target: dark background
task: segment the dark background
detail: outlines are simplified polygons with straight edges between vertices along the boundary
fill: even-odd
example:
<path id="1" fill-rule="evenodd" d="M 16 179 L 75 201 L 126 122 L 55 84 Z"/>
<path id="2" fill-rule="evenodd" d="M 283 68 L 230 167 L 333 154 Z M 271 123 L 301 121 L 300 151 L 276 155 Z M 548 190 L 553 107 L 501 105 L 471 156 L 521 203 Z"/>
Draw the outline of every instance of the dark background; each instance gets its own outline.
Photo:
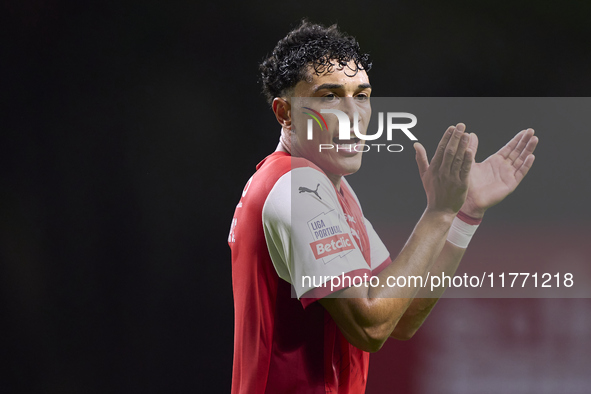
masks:
<path id="1" fill-rule="evenodd" d="M 279 129 L 257 83 L 259 62 L 303 15 L 323 24 L 338 22 L 341 29 L 356 36 L 375 63 L 369 75 L 377 96 L 589 96 L 591 89 L 590 2 L 513 1 L 377 2 L 366 5 L 359 2 L 232 3 L 222 2 L 128 2 L 72 3 L 39 0 L 4 3 L 1 7 L 8 28 L 2 38 L 1 87 L 2 93 L 0 219 L 0 342 L 5 365 L 0 373 L 0 392 L 87 393 L 226 392 L 230 391 L 233 341 L 233 315 L 230 254 L 226 242 L 231 218 L 242 188 L 259 161 L 276 147 Z M 377 382 L 398 367 L 395 384 L 402 393 L 429 392 L 417 385 L 423 363 L 413 345 L 425 350 L 429 336 L 418 337 L 404 344 L 391 369 L 374 359 L 369 377 Z M 550 365 L 525 367 L 529 373 L 520 386 L 505 387 L 502 368 L 482 380 L 504 392 L 526 392 Z M 555 311 L 573 311 L 548 317 L 580 330 L 582 322 L 570 319 L 589 307 L 587 300 L 546 300 L 567 303 L 552 304 Z M 488 299 L 491 320 L 505 319 L 508 311 L 547 310 L 547 304 L 523 304 L 524 308 Z M 455 377 L 455 386 L 443 380 L 438 387 L 461 392 L 461 382 L 475 393 L 467 369 Z M 498 332 L 489 324 L 468 330 L 475 344 Z M 566 174 L 549 173 L 544 193 L 554 194 L 556 203 L 570 191 L 552 188 L 552 178 Z M 449 311 L 472 311 L 484 308 L 454 308 L 453 299 L 435 311 L 434 319 Z M 533 336 L 528 330 L 499 345 L 509 349 Z M 466 327 L 428 325 L 425 332 L 462 332 Z M 574 182 L 587 182 L 588 173 L 573 162 Z M 535 358 L 541 348 L 531 342 L 523 351 Z M 565 144 L 555 160 L 569 160 L 572 156 Z M 567 359 L 581 369 L 589 358 Z M 421 213 L 412 212 L 401 218 L 408 221 Z M 470 352 L 455 355 L 470 361 Z M 572 134 L 564 140 L 580 144 Z M 575 340 L 568 349 L 581 348 Z M 559 328 L 547 335 L 559 337 Z M 520 217 L 526 222 L 540 217 Z"/>

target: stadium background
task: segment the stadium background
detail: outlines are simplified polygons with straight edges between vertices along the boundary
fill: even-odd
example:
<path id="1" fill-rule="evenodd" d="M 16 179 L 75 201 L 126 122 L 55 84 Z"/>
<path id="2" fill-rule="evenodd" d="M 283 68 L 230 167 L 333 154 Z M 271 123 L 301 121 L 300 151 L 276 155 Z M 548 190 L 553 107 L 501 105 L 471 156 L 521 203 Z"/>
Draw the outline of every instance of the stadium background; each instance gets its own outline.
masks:
<path id="1" fill-rule="evenodd" d="M 233 327 L 230 254 L 226 242 L 232 214 L 242 188 L 259 161 L 275 148 L 279 129 L 259 90 L 257 64 L 303 15 L 326 25 L 337 21 L 343 30 L 356 36 L 375 63 L 370 75 L 376 96 L 587 96 L 591 95 L 589 2 L 514 1 L 509 3 L 457 1 L 424 3 L 401 1 L 318 3 L 133 2 L 66 3 L 38 0 L 2 4 L 8 34 L 3 38 L 2 95 L 0 218 L 1 342 L 5 363 L 0 376 L 1 392 L 86 393 L 229 392 L 231 378 Z M 589 385 L 591 306 L 590 300 L 442 300 L 421 331 L 409 342 L 388 344 L 372 358 L 368 393 L 470 393 L 583 393 Z M 565 130 L 547 130 L 538 149 L 536 166 L 518 193 L 488 216 L 469 253 L 475 259 L 506 254 L 535 262 L 540 258 L 576 260 L 588 265 L 589 135 Z M 401 246 L 425 204 L 419 199 L 393 211 L 395 226 L 380 227 L 394 236 L 391 249 Z M 496 147 L 506 140 L 489 136 L 486 147 Z M 523 244 L 506 243 L 513 233 L 522 236 Z M 532 210 L 520 202 L 529 197 L 537 201 Z"/>

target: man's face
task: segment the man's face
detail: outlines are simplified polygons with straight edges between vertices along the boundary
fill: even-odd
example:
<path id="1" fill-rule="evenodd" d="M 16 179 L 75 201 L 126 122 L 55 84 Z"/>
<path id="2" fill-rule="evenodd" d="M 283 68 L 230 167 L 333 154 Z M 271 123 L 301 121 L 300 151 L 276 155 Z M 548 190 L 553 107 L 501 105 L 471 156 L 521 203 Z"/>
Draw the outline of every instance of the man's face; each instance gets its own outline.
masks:
<path id="1" fill-rule="evenodd" d="M 356 74 L 347 66 L 335 68 L 331 73 L 324 73 L 320 75 L 310 72 L 307 80 L 301 81 L 295 86 L 291 105 L 292 131 L 292 141 L 291 150 L 293 156 L 303 157 L 311 161 L 323 170 L 335 185 L 339 185 L 340 177 L 356 172 L 360 168 L 364 141 L 357 139 L 353 131 L 354 113 L 358 113 L 358 131 L 365 136 L 371 115 L 371 110 L 369 99 L 371 92 L 368 76 L 364 70 L 359 70 Z M 326 126 L 321 127 L 314 121 L 313 138 L 308 140 L 307 123 L 311 117 L 303 112 L 311 112 L 303 107 L 311 108 L 318 112 L 322 109 L 336 109 L 345 113 L 349 118 L 350 125 L 346 140 L 339 140 L 339 122 L 336 115 L 327 113 L 322 115 L 326 122 Z M 350 66 L 354 68 L 354 64 L 350 62 Z M 334 148 L 327 148 L 330 144 Z M 321 143 L 323 147 L 320 152 Z"/>

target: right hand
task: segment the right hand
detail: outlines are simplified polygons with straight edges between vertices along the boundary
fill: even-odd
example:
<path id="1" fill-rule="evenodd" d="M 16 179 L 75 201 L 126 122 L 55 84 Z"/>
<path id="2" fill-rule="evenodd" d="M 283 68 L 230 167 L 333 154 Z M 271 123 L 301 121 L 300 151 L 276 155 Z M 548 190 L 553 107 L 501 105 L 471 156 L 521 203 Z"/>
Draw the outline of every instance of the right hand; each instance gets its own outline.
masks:
<path id="1" fill-rule="evenodd" d="M 464 203 L 469 186 L 469 174 L 475 153 L 470 146 L 470 134 L 464 133 L 465 126 L 462 122 L 457 125 L 449 127 L 444 134 L 430 163 L 428 160 L 425 148 L 418 142 L 414 144 L 416 159 L 420 175 L 427 197 L 427 210 L 456 215 Z"/>

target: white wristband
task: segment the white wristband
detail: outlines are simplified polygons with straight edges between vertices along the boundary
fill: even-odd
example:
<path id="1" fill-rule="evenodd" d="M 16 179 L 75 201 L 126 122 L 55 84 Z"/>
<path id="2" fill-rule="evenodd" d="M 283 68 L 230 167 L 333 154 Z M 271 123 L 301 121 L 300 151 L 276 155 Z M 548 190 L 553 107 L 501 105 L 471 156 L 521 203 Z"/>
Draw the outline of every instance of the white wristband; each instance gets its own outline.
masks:
<path id="1" fill-rule="evenodd" d="M 454 245 L 466 249 L 471 239 L 479 225 L 477 224 L 469 224 L 456 216 L 453 221 L 450 229 L 448 235 L 447 240 Z"/>

